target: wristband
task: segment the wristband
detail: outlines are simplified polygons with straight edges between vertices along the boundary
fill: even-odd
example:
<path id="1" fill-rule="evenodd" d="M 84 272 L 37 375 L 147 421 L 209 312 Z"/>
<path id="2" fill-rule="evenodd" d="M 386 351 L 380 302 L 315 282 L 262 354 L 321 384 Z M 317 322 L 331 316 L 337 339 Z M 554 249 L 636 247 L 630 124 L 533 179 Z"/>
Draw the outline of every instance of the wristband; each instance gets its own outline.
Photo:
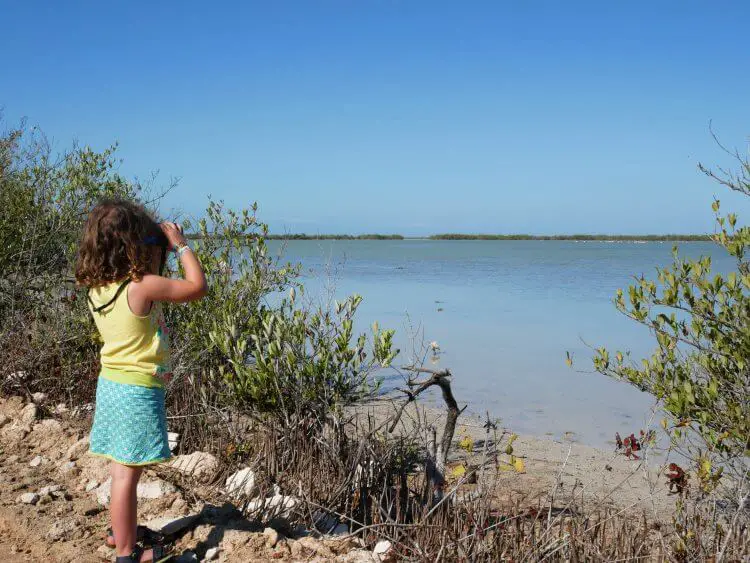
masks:
<path id="1" fill-rule="evenodd" d="M 191 248 L 186 244 L 179 246 L 176 250 L 176 254 L 180 257 L 186 252 L 191 250 Z"/>

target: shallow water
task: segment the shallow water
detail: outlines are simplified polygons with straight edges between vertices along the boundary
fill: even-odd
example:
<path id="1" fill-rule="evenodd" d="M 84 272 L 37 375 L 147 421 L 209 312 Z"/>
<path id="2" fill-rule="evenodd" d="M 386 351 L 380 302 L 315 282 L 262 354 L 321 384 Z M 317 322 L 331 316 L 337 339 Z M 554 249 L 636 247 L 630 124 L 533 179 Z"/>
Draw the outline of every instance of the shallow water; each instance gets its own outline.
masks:
<path id="1" fill-rule="evenodd" d="M 647 330 L 619 314 L 612 303 L 614 293 L 642 273 L 654 278 L 656 267 L 670 264 L 673 242 L 625 243 L 553 241 L 432 241 L 428 240 L 368 241 L 271 241 L 271 248 L 291 261 L 303 264 L 307 296 L 322 297 L 330 286 L 338 299 L 355 292 L 365 297 L 358 314 L 360 330 L 368 330 L 371 322 L 377 320 L 382 327 L 397 328 L 397 344 L 402 351 L 400 365 L 409 361 L 408 323 L 423 328 L 425 341 L 437 341 L 443 353 L 437 366 L 450 368 L 454 376 L 454 390 L 459 403 L 469 403 L 468 412 L 479 414 L 487 411 L 518 433 L 560 438 L 567 433 L 579 441 L 599 447 L 609 443 L 615 433 L 637 432 L 650 417 L 651 398 L 622 383 L 591 372 L 589 345 L 604 345 L 630 351 L 639 356 L 649 352 L 654 344 Z M 727 271 L 733 261 L 712 243 L 680 243 L 680 252 L 688 256 L 711 255 L 716 271 Z M 566 367 L 566 350 L 574 354 L 574 370 Z M 388 384 L 398 385 L 399 379 L 391 377 Z"/>

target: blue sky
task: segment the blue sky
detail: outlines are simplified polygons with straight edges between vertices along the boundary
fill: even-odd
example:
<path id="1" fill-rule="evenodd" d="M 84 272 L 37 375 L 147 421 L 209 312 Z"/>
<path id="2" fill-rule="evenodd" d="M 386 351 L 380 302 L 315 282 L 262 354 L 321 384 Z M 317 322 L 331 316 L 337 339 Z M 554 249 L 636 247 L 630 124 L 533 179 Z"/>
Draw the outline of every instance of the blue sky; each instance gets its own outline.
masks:
<path id="1" fill-rule="evenodd" d="M 750 2 L 542 2 L 375 0 L 244 2 L 45 2 L 0 0 L 2 71 L 0 75 L 0 106 L 10 124 L 24 116 L 47 132 L 61 150 L 75 139 L 99 149 L 119 140 L 123 174 L 145 178 L 156 170 L 165 184 L 172 175 L 181 179 L 178 189 L 168 196 L 167 204 L 197 214 L 210 194 L 236 207 L 257 200 L 263 218 L 278 232 L 394 232 L 413 234 L 454 231 L 512 233 L 618 232 L 622 233 L 703 232 L 712 228 L 710 203 L 714 193 L 747 217 L 750 205 L 739 197 L 731 197 L 696 171 L 696 162 L 730 164 L 709 134 L 709 121 L 724 143 L 745 152 L 750 131 L 750 44 L 747 40 Z"/>

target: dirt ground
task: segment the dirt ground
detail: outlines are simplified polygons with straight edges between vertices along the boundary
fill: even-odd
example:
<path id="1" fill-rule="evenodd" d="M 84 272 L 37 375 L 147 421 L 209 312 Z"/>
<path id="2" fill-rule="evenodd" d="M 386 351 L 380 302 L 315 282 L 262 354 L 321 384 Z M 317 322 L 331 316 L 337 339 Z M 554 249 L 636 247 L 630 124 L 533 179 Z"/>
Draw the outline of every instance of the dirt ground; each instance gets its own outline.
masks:
<path id="1" fill-rule="evenodd" d="M 86 423 L 67 414 L 51 416 L 52 406 L 12 397 L 0 400 L 0 562 L 28 561 L 85 562 L 113 561 L 114 551 L 102 544 L 108 524 L 108 461 L 88 455 Z M 556 442 L 530 437 L 518 437 L 513 445 L 514 453 L 524 464 L 522 473 L 511 468 L 501 473 L 495 493 L 526 507 L 553 502 L 560 507 L 574 501 L 589 508 L 606 507 L 618 511 L 645 512 L 656 520 L 670 514 L 675 500 L 669 496 L 657 463 L 648 464 L 578 444 Z M 179 562 L 211 560 L 228 563 L 262 561 L 334 561 L 356 563 L 389 560 L 366 549 L 355 538 L 298 536 L 292 539 L 244 518 L 231 506 L 215 506 L 196 500 L 198 496 L 180 488 L 184 480 L 170 478 L 169 470 L 146 471 L 142 480 L 144 487 L 139 503 L 139 522 L 165 522 L 181 519 L 191 522 L 174 535 Z M 453 461 L 450 467 L 481 463 L 486 436 L 481 420 L 464 417 L 456 432 L 456 440 L 470 438 L 472 453 Z M 441 413 L 424 411 L 419 414 L 441 429 Z M 414 410 L 405 412 L 400 431 L 406 431 L 418 413 Z M 388 404 L 379 404 L 369 410 L 376 419 L 386 417 Z M 510 435 L 499 428 L 500 444 Z M 501 462 L 511 459 L 503 453 Z"/>
<path id="2" fill-rule="evenodd" d="M 103 544 L 108 525 L 108 461 L 87 454 L 87 437 L 81 425 L 55 418 L 42 418 L 46 408 L 15 397 L 0 400 L 0 562 L 40 561 L 88 563 L 114 560 L 114 551 Z M 141 480 L 144 489 L 139 493 L 139 521 L 156 528 L 169 521 L 190 522 L 173 535 L 179 563 L 209 560 L 229 563 L 271 561 L 337 561 L 343 563 L 379 561 L 354 538 L 318 538 L 303 535 L 289 539 L 275 530 L 247 520 L 231 505 L 215 506 L 195 500 L 194 491 L 180 490 L 180 478 L 170 482 L 168 469 L 155 471 L 147 470 Z"/>

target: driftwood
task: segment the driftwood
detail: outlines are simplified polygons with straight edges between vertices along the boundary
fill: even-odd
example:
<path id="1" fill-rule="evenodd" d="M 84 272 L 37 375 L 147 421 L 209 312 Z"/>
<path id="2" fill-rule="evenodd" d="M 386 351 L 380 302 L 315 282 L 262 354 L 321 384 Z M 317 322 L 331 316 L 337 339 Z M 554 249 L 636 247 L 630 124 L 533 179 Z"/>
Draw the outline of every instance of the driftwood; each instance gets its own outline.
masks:
<path id="1" fill-rule="evenodd" d="M 421 367 L 411 366 L 404 369 L 415 374 L 430 374 L 429 379 L 418 381 L 410 376 L 407 382 L 407 389 L 400 390 L 406 395 L 407 399 L 400 407 L 389 428 L 390 434 L 394 431 L 406 407 L 427 389 L 433 386 L 440 387 L 443 399 L 447 408 L 447 413 L 442 435 L 438 442 L 433 430 L 433 438 L 430 444 L 426 466 L 426 472 L 427 476 L 426 485 L 431 487 L 433 491 L 433 501 L 439 501 L 443 494 L 447 461 L 454 435 L 458 417 L 467 407 L 459 408 L 452 391 L 450 379 L 452 375 L 448 369 L 436 370 Z"/>

